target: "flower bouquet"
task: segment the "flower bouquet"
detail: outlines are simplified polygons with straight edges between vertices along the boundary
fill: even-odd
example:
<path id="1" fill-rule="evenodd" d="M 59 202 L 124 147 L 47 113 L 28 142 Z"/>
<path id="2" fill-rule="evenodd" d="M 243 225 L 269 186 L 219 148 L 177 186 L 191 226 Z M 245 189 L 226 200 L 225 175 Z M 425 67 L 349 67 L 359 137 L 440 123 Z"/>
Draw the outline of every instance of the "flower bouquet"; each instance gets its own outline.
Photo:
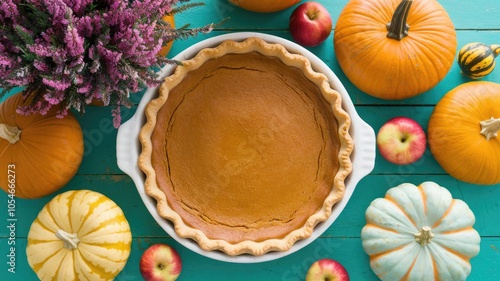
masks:
<path id="1" fill-rule="evenodd" d="M 0 94 L 0 98 L 15 87 L 25 87 L 22 92 L 27 102 L 16 111 L 24 115 L 36 113 L 44 114 L 53 107 L 58 107 L 58 117 L 64 117 L 70 108 L 83 113 L 86 105 L 98 101 L 105 105 L 114 105 L 112 112 L 115 128 L 121 124 L 120 106 L 131 107 L 130 95 L 147 87 L 157 86 L 160 81 L 154 69 L 173 61 L 157 55 L 160 50 L 167 43 L 177 39 L 211 31 L 213 24 L 191 29 L 186 26 L 176 29 L 161 18 L 178 13 L 203 3 L 186 3 L 190 0 L 8 0 L 3 0 L 0 4 L 0 87 L 4 89 Z"/>

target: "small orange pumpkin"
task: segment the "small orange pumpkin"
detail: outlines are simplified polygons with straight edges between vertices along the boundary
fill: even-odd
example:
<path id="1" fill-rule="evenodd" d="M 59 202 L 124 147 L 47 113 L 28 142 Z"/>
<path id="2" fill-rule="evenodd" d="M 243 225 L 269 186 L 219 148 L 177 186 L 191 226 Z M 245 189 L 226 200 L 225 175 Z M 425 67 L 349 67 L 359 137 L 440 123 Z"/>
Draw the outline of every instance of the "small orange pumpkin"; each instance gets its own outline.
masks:
<path id="1" fill-rule="evenodd" d="M 459 85 L 450 91 L 439 101 L 431 115 L 428 126 L 428 140 L 431 152 L 443 169 L 452 176 L 462 181 L 477 184 L 495 184 L 500 183 L 500 137 L 497 133 L 500 129 L 500 84 L 486 81 L 474 81 Z"/>
<path id="2" fill-rule="evenodd" d="M 268 13 L 280 11 L 288 8 L 296 4 L 302 0 L 228 0 L 233 4 L 250 11 L 262 13 Z"/>
<path id="3" fill-rule="evenodd" d="M 456 33 L 450 18 L 444 8 L 435 0 L 421 0 L 413 2 L 409 0 L 350 0 L 341 13 L 337 21 L 334 34 L 334 48 L 338 62 L 348 79 L 363 92 L 382 99 L 397 100 L 412 97 L 422 93 L 434 87 L 446 75 L 453 64 L 457 46 Z"/>
<path id="4" fill-rule="evenodd" d="M 174 41 L 171 41 L 162 47 L 158 53 L 159 56 L 163 57 L 167 56 L 167 55 L 172 47 Z M 175 28 L 175 24 L 174 15 L 164 15 L 162 19 L 166 22 L 173 28 Z"/>
<path id="5" fill-rule="evenodd" d="M 8 175 L 0 177 L 0 187 L 8 193 L 21 198 L 39 198 L 52 193 L 67 184 L 77 171 L 82 160 L 84 150 L 83 135 L 80 125 L 70 111 L 64 118 L 56 118 L 58 107 L 53 107 L 46 115 L 34 114 L 25 116 L 15 113 L 19 106 L 24 104 L 24 99 L 22 93 L 17 93 L 0 104 L 0 170 Z"/>

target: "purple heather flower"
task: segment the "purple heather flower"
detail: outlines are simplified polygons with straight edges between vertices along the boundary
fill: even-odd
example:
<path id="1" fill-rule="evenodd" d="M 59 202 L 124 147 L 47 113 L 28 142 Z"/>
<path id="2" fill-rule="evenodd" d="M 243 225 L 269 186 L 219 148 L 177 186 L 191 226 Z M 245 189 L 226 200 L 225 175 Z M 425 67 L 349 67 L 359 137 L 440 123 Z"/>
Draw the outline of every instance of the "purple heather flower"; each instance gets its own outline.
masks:
<path id="1" fill-rule="evenodd" d="M 110 79 L 116 83 L 123 78 L 124 78 L 124 75 L 119 71 L 118 66 L 122 57 L 122 53 L 115 51 L 110 50 L 105 48 L 100 42 L 97 46 L 97 51 L 102 60 Z"/>
<path id="2" fill-rule="evenodd" d="M 168 1 L 162 0 L 163 1 L 149 0 L 146 0 L 142 1 L 133 1 L 132 6 L 133 9 L 136 10 L 151 12 L 153 11 L 161 15 L 164 15 L 172 11 L 173 6 L 179 1 L 177 0 L 172 0 Z"/>
<path id="3" fill-rule="evenodd" d="M 46 6 L 45 3 L 46 0 L 29 0 L 25 1 L 39 8 L 40 9 L 42 9 Z"/>
<path id="4" fill-rule="evenodd" d="M 39 114 L 43 115 L 47 114 L 51 107 L 51 105 L 46 102 L 40 100 L 35 103 L 36 104 L 25 106 L 23 106 L 19 107 L 16 111 L 17 113 L 23 115 L 27 115 L 39 113 Z"/>
<path id="5" fill-rule="evenodd" d="M 71 86 L 71 83 L 69 81 L 59 80 L 51 80 L 46 78 L 42 78 L 42 82 L 47 86 L 58 91 L 62 92 L 67 89 Z M 55 104 L 57 104 L 56 102 Z"/>
<path id="6" fill-rule="evenodd" d="M 17 5 L 19 4 L 19 0 L 4 0 L 0 5 L 0 23 L 6 23 L 6 19 L 8 19 L 12 20 L 13 24 L 17 24 L 17 20 L 19 16 L 19 11 L 18 13 Z"/>
<path id="7" fill-rule="evenodd" d="M 66 25 L 69 23 L 68 18 L 71 18 L 72 14 L 72 10 L 65 4 L 63 0 L 52 0 L 50 1 L 44 1 L 48 12 L 51 17 L 52 21 L 52 25 L 57 27 Z"/>
<path id="8" fill-rule="evenodd" d="M 91 81 L 86 82 L 88 83 L 84 83 L 78 87 L 77 92 L 81 94 L 85 94 L 90 92 L 90 91 L 93 87 L 91 83 Z"/>
<path id="9" fill-rule="evenodd" d="M 43 61 L 38 59 L 34 61 L 33 64 L 34 67 L 41 72 L 49 72 L 50 70 L 49 66 Z"/>
<path id="10" fill-rule="evenodd" d="M 61 110 L 60 109 L 56 115 L 56 118 L 64 118 L 66 115 L 67 117 L 68 111 L 67 107 L 66 109 Z M 78 110 L 80 109 L 78 106 Z"/>
<path id="11" fill-rule="evenodd" d="M 12 66 L 14 63 L 14 59 L 5 52 L 5 48 L 0 44 L 0 66 L 3 66 L 1 65 L 8 67 Z"/>
<path id="12" fill-rule="evenodd" d="M 59 117 L 64 116 L 69 108 L 84 111 L 84 105 L 94 100 L 101 100 L 105 105 L 130 106 L 129 94 L 141 90 L 146 86 L 156 86 L 161 82 L 154 71 L 149 67 L 158 67 L 169 60 L 156 56 L 164 42 L 206 31 L 207 29 L 174 30 L 160 18 L 169 13 L 178 2 L 188 2 L 189 0 L 25 0 L 2 0 L 0 4 L 0 23 L 3 27 L 0 33 L 0 87 L 7 89 L 17 86 L 26 86 L 30 90 L 41 89 L 44 93 L 43 98 L 31 105 L 18 109 L 24 114 L 40 112 L 45 113 L 54 105 L 59 104 Z M 120 107 L 113 110 L 114 127 L 120 126 Z M 47 17 L 31 18 L 39 13 L 44 13 Z M 39 9 L 33 13 L 24 13 L 30 9 Z M 20 9 L 21 2 L 30 4 Z"/>
<path id="13" fill-rule="evenodd" d="M 116 108 L 112 110 L 113 122 L 115 128 L 118 128 L 120 126 L 121 122 L 121 111 L 120 106 L 117 106 Z"/>
<path id="14" fill-rule="evenodd" d="M 93 2 L 93 0 L 63 0 L 66 5 L 70 8 L 71 8 L 74 14 L 77 15 L 82 15 L 89 4 Z"/>
<path id="15" fill-rule="evenodd" d="M 44 95 L 44 99 L 51 105 L 56 105 L 60 103 L 65 98 L 64 94 L 64 90 L 60 90 L 56 91 L 47 91 Z"/>
<path id="16" fill-rule="evenodd" d="M 84 51 L 84 39 L 78 34 L 78 30 L 72 26 L 68 26 L 66 34 L 64 38 L 65 44 L 66 42 L 67 50 L 68 54 L 73 57 L 82 55 Z"/>
<path id="17" fill-rule="evenodd" d="M 75 27 L 78 31 L 79 35 L 85 38 L 86 37 L 91 37 L 93 33 L 94 27 L 93 23 L 94 25 L 93 19 L 89 16 L 85 16 L 81 17 L 78 17 L 74 19 L 74 25 Z"/>

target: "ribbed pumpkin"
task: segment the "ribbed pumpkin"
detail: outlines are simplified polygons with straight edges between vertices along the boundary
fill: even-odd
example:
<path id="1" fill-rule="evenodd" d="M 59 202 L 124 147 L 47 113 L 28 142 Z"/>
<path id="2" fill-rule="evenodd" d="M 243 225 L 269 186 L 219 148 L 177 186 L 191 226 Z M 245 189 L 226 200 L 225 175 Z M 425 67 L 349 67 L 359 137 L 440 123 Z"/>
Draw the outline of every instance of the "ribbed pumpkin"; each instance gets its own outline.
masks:
<path id="1" fill-rule="evenodd" d="M 471 271 L 470 259 L 478 254 L 480 249 L 480 236 L 473 226 L 476 217 L 464 201 L 452 198 L 451 193 L 445 188 L 433 182 L 424 182 L 418 186 L 408 183 L 404 183 L 388 190 L 384 198 L 376 198 L 366 210 L 366 217 L 367 223 L 361 232 L 362 246 L 370 258 L 370 265 L 375 274 L 382 280 L 387 281 L 401 280 L 412 281 L 452 280 L 456 281 L 465 280 Z"/>
<path id="2" fill-rule="evenodd" d="M 302 0 L 228 0 L 233 4 L 250 11 L 262 13 L 268 13 L 280 11 L 288 8 L 292 6 L 301 1 Z"/>
<path id="3" fill-rule="evenodd" d="M 71 113 L 63 118 L 57 118 L 57 108 L 55 107 L 44 115 L 36 114 L 25 116 L 15 113 L 19 106 L 25 103 L 21 92 L 10 97 L 0 104 L 0 169 L 4 171 L 13 170 L 15 174 L 15 186 L 16 196 L 22 198 L 39 198 L 54 192 L 68 183 L 77 171 L 81 163 L 84 151 L 83 134 L 79 123 Z M 0 186 L 5 192 L 8 186 L 7 177 L 1 176 L 0 181 Z"/>
<path id="4" fill-rule="evenodd" d="M 74 190 L 62 193 L 53 198 L 41 211 L 29 230 L 26 254 L 30 266 L 41 280 L 63 280 L 67 281 L 76 280 L 82 281 L 87 280 L 113 280 L 118 273 L 123 269 L 129 257 L 131 248 L 131 234 L 129 225 L 120 207 L 107 197 L 97 192 L 86 190 Z"/>
<path id="5" fill-rule="evenodd" d="M 421 0 L 413 2 L 409 0 L 350 0 L 341 12 L 337 21 L 334 33 L 334 47 L 337 60 L 348 79 L 358 88 L 369 95 L 388 100 L 399 100 L 415 96 L 432 88 L 444 78 L 453 64 L 457 46 L 456 33 L 452 22 L 444 8 L 435 0 Z"/>
<path id="6" fill-rule="evenodd" d="M 472 79 L 478 79 L 484 77 L 492 72 L 495 66 L 495 59 L 500 53 L 500 45 L 495 44 L 491 45 L 487 45 L 483 43 L 477 42 L 467 44 L 460 49 L 458 56 L 458 63 L 463 74 L 468 77 Z"/>
<path id="7" fill-rule="evenodd" d="M 460 85 L 449 91 L 437 104 L 431 115 L 428 126 L 428 141 L 430 149 L 434 157 L 446 172 L 452 176 L 462 181 L 477 184 L 495 184 L 500 183 L 500 137 L 497 133 L 500 129 L 500 84 L 486 81 L 472 81 Z"/>

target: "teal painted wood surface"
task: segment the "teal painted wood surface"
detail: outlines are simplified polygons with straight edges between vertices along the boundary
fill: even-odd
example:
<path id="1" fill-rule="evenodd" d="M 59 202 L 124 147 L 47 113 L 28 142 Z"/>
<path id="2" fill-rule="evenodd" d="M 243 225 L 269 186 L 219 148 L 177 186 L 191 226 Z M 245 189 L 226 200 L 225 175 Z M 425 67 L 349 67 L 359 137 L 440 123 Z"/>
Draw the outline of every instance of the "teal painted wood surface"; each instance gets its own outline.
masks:
<path id="1" fill-rule="evenodd" d="M 215 261 L 199 255 L 183 247 L 165 233 L 156 223 L 143 204 L 131 179 L 120 171 L 116 163 L 116 131 L 112 126 L 109 107 L 89 107 L 85 115 L 77 117 L 84 133 L 85 155 L 77 175 L 61 190 L 56 193 L 77 189 L 91 189 L 105 194 L 121 206 L 131 226 L 133 241 L 131 256 L 125 268 L 115 280 L 141 280 L 138 265 L 141 254 L 149 245 L 160 242 L 173 245 L 179 252 L 183 261 L 183 271 L 178 280 L 280 280 L 284 281 L 303 280 L 308 268 L 313 261 L 323 257 L 332 258 L 344 263 L 353 281 L 378 280 L 370 268 L 368 258 L 361 247 L 360 232 L 365 223 L 364 212 L 372 200 L 383 196 L 389 188 L 404 182 L 417 184 L 430 180 L 448 188 L 454 197 L 464 200 L 476 215 L 475 229 L 481 234 L 481 250 L 478 256 L 471 260 L 472 272 L 468 280 L 477 281 L 500 281 L 500 185 L 480 186 L 460 182 L 446 174 L 427 149 L 422 159 L 411 165 L 399 166 L 388 163 L 378 154 L 373 172 L 358 184 L 348 205 L 333 225 L 314 242 L 303 249 L 279 260 L 254 264 L 237 264 Z M 413 118 L 426 129 L 429 118 L 434 106 L 447 91 L 469 80 L 460 74 L 458 65 L 454 64 L 447 76 L 433 89 L 417 97 L 400 101 L 385 101 L 368 96 L 353 86 L 342 72 L 335 58 L 331 36 L 322 45 L 309 49 L 329 65 L 344 84 L 359 113 L 376 131 L 390 118 L 401 115 Z M 169 58 L 195 43 L 210 37 L 231 32 L 246 31 L 256 31 L 292 39 L 287 29 L 288 18 L 293 8 L 270 14 L 259 14 L 243 10 L 230 4 L 225 0 L 206 0 L 205 6 L 194 8 L 176 17 L 177 26 L 188 22 L 194 27 L 231 18 L 212 33 L 174 42 Z M 55 194 L 35 200 L 17 199 L 16 204 L 15 254 L 16 273 L 8 272 L 9 239 L 11 233 L 7 226 L 8 207 L 7 196 L 3 192 L 0 197 L 0 226 L 0 280 L 38 280 L 27 264 L 25 251 L 27 235 L 31 224 L 41 209 Z M 500 22 L 498 18 L 500 7 L 495 0 L 464 1 L 458 0 L 444 0 L 439 1 L 448 12 L 456 28 L 459 48 L 472 40 L 491 44 L 500 42 Z M 334 23 L 347 0 L 319 0 L 331 13 Z M 500 83 L 500 69 L 482 80 Z M 130 118 L 135 111 L 135 107 L 123 111 L 124 120 Z M 139 103 L 142 93 L 137 93 L 132 98 L 135 103 Z"/>

